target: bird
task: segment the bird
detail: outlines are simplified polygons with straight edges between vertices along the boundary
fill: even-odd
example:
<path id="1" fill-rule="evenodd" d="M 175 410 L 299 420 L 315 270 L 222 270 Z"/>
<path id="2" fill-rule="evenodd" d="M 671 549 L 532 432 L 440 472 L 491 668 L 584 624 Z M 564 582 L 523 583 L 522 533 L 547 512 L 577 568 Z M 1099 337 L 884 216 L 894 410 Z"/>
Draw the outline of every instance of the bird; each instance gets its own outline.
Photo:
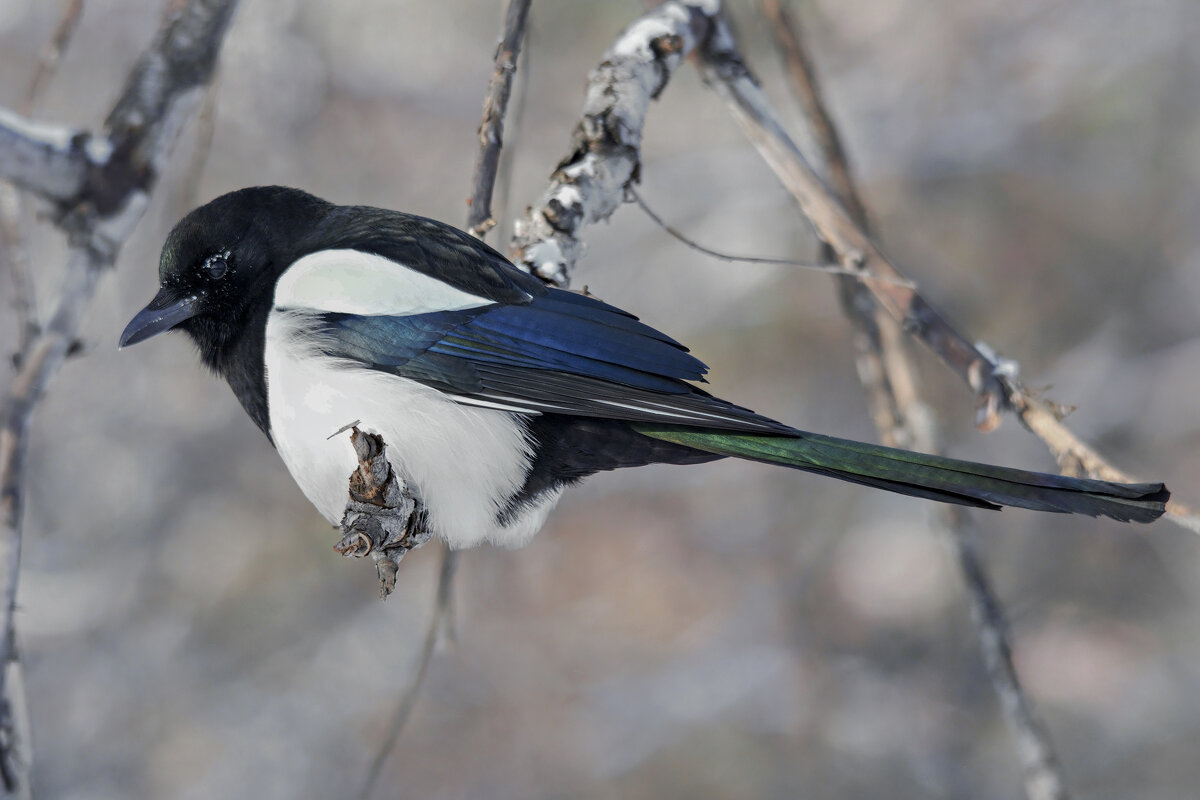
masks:
<path id="1" fill-rule="evenodd" d="M 1162 483 L 1125 484 L 988 465 L 805 432 L 716 397 L 700 387 L 708 368 L 676 340 L 592 295 L 547 286 L 480 240 L 443 222 L 387 209 L 335 204 L 293 187 L 265 186 L 231 191 L 188 213 L 169 233 L 160 255 L 158 292 L 122 331 L 121 348 L 170 330 L 182 330 L 194 342 L 202 362 L 226 380 L 248 415 L 273 444 L 296 483 L 320 513 L 336 526 L 343 517 L 357 455 L 340 433 L 354 425 L 382 437 L 392 469 L 426 506 L 428 530 L 456 549 L 491 543 L 515 548 L 529 542 L 567 487 L 596 472 L 659 463 L 686 465 L 733 457 L 788 467 L 923 499 L 989 509 L 1008 506 L 1145 523 L 1162 516 L 1169 492 Z"/>

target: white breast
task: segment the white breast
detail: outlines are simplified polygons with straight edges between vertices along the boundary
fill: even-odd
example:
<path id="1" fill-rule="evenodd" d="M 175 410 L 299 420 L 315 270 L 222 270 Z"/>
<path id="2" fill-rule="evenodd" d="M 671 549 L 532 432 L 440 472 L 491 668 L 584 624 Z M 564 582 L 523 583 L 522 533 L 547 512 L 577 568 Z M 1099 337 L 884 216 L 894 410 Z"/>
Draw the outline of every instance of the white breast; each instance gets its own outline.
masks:
<path id="1" fill-rule="evenodd" d="M 431 529 L 454 547 L 470 547 L 486 541 L 507 546 L 521 546 L 535 534 L 559 496 L 557 492 L 545 495 L 536 506 L 523 510 L 505 525 L 498 524 L 497 517 L 507 501 L 523 484 L 531 459 L 531 448 L 516 417 L 509 412 L 461 405 L 436 390 L 414 381 L 327 358 L 297 334 L 297 313 L 277 308 L 271 312 L 267 325 L 265 355 L 269 416 L 274 443 L 297 484 L 322 514 L 335 525 L 341 520 L 348 496 L 348 479 L 357 464 L 347 431 L 333 435 L 349 423 L 383 437 L 389 460 L 400 477 L 414 487 L 428 509 Z"/>

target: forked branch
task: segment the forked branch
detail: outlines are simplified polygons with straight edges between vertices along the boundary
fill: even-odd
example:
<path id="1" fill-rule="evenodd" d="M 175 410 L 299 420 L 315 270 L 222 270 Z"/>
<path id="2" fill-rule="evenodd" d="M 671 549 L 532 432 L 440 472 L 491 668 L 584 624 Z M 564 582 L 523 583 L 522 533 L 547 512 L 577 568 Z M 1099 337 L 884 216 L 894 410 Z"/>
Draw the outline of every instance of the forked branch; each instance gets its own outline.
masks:
<path id="1" fill-rule="evenodd" d="M 109 267 L 141 216 L 175 139 L 211 74 L 237 0 L 191 0 L 174 13 L 133 68 L 120 97 L 105 121 L 103 134 L 95 137 L 58 127 L 34 126 L 7 111 L 0 114 L 0 177 L 13 180 L 59 205 L 58 223 L 71 245 L 64 281 L 46 325 L 29 342 L 3 406 L 3 427 L 0 431 L 0 506 L 3 510 L 2 625 L 0 632 L 0 667 L 7 665 L 15 654 L 14 621 L 22 539 L 22 525 L 30 431 L 36 407 L 76 341 L 84 313 L 92 298 L 100 275 Z M 5 788 L 10 794 L 26 790 L 28 764 L 13 763 L 8 750 L 0 753 Z M 8 730 L 13 700 L 5 669 L 0 668 L 0 728 Z"/>

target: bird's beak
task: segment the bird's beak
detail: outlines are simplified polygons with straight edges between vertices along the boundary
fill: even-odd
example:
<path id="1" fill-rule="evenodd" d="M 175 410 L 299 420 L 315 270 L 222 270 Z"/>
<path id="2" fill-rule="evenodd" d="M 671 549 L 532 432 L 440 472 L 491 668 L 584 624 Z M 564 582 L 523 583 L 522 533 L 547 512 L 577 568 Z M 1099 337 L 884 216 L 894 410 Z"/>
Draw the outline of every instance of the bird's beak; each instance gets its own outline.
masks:
<path id="1" fill-rule="evenodd" d="M 197 294 L 179 298 L 176 292 L 167 287 L 163 287 L 147 306 L 130 321 L 120 338 L 119 347 L 129 346 L 171 329 L 195 315 L 198 311 L 202 295 Z"/>

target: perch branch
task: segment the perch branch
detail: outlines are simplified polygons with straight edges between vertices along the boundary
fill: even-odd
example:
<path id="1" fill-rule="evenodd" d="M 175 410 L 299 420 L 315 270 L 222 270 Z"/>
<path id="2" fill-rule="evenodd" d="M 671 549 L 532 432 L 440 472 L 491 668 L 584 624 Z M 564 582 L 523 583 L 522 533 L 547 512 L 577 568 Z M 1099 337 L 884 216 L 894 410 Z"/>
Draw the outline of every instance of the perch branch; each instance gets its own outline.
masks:
<path id="1" fill-rule="evenodd" d="M 1061 769 L 1051 741 L 1022 686 L 1012 658 L 1008 629 L 1001 605 L 969 531 L 971 518 L 964 508 L 948 506 L 938 510 L 947 534 L 946 540 L 954 549 L 970 600 L 986 672 L 1000 700 L 1001 711 L 1013 735 L 1024 773 L 1026 795 L 1033 800 L 1064 800 L 1067 795 Z M 844 311 L 855 326 L 860 375 L 871 399 L 872 410 L 885 407 L 892 416 L 874 416 L 881 440 L 895 442 L 903 441 L 928 452 L 936 451 L 936 420 L 918 396 L 916 374 L 901 341 L 899 325 L 880 308 L 862 282 L 842 279 L 839 287 Z M 761 0 L 762 11 L 771 22 L 778 47 L 784 57 L 791 86 L 826 164 L 831 187 L 857 225 L 867 231 L 868 215 L 853 183 L 851 169 L 835 125 L 823 100 L 815 72 L 798 30 L 779 0 Z M 832 250 L 825 242 L 821 249 Z"/>
<path id="2" fill-rule="evenodd" d="M 987 345 L 974 344 L 954 328 L 913 288 L 874 277 L 903 280 L 904 276 L 853 219 L 843 204 L 815 173 L 781 125 L 768 99 L 741 59 L 727 24 L 721 19 L 699 53 L 705 79 L 726 102 L 736 120 L 815 227 L 820 237 L 832 247 L 842 264 L 863 269 L 862 282 L 891 317 L 901 324 L 903 331 L 920 340 L 965 381 L 977 397 L 976 424 L 983 430 L 993 430 L 1000 422 L 1000 410 L 1010 410 L 1053 451 L 1060 462 L 1088 470 L 1089 476 L 1123 475 L 1092 449 L 1079 447 L 1083 443 L 1063 425 L 1056 405 L 1035 396 L 1016 379 L 1019 369 L 1014 361 L 999 358 Z M 1192 530 L 1200 530 L 1200 519 L 1193 510 L 1175 501 L 1168 505 L 1166 518 Z"/>
<path id="3" fill-rule="evenodd" d="M 9 389 L 0 430 L 0 507 L 3 511 L 3 561 L 0 574 L 3 585 L 3 630 L 0 634 L 0 665 L 5 665 L 14 657 L 14 618 L 20 561 L 25 474 L 29 453 L 29 434 L 35 408 L 78 337 L 81 321 L 103 270 L 109 267 L 146 207 L 148 195 L 166 162 L 169 148 L 195 103 L 193 99 L 209 77 L 237 0 L 192 0 L 170 19 L 135 65 L 121 95 L 105 123 L 108 157 L 102 164 L 89 159 L 88 166 L 98 180 L 87 180 L 85 190 L 42 193 L 52 199 L 63 200 L 78 193 L 78 201 L 65 208 L 58 222 L 72 245 L 62 287 L 48 322 L 33 341 Z M 44 175 L 27 170 L 28 186 L 67 188 L 61 177 L 63 148 L 51 147 L 54 154 L 43 163 Z M 12 150 L 21 151 L 28 143 L 0 134 L 0 165 L 13 164 Z M 0 727 L 7 727 L 11 705 L 4 670 L 0 670 Z M 7 753 L 1 753 L 8 792 L 19 788 L 7 780 L 24 774 L 24 765 L 13 765 Z M 74 135 L 65 152 L 78 154 L 80 137 Z M 16 129 L 18 133 L 29 133 L 28 125 Z M 6 126 L 12 115 L 6 113 L 3 121 Z"/>
<path id="4" fill-rule="evenodd" d="M 427 543 L 432 537 L 427 525 L 427 514 L 423 503 L 395 473 L 386 456 L 386 446 L 381 436 L 363 432 L 351 424 L 351 443 L 358 459 L 358 466 L 349 478 L 349 497 L 340 527 L 343 537 L 334 548 L 345 557 L 360 557 L 370 555 L 375 563 L 380 584 L 381 597 L 386 598 L 394 590 L 398 564 L 407 552 Z"/>

